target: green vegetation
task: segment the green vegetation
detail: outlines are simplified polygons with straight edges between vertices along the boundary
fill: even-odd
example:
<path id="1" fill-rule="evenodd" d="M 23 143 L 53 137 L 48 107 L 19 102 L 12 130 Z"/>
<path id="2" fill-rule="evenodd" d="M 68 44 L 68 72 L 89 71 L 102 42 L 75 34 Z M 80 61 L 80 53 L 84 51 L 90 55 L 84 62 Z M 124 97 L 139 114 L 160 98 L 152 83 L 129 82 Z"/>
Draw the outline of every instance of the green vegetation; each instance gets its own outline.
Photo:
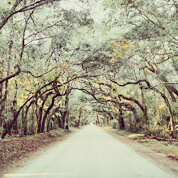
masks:
<path id="1" fill-rule="evenodd" d="M 47 132 L 55 135 L 54 130 L 60 128 L 65 129 L 67 125 L 77 127 L 93 122 L 99 125 L 110 125 L 121 130 L 143 133 L 148 136 L 154 136 L 164 138 L 175 138 L 178 121 L 178 70 L 177 49 L 178 45 L 177 32 L 177 3 L 173 0 L 168 1 L 162 0 L 125 0 L 83 1 L 69 2 L 65 5 L 66 1 L 52 0 L 8 0 L 0 3 L 0 132 L 2 140 L 7 135 L 26 135 Z M 100 14 L 101 19 L 96 14 L 97 10 Z"/>

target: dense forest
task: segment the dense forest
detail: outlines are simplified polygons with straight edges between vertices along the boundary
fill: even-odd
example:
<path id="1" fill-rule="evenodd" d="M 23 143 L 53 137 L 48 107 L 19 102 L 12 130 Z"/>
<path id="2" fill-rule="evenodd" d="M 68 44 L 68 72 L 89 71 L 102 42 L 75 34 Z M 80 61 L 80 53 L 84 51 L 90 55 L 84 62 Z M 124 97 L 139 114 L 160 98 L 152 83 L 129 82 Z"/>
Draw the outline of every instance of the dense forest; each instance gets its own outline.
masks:
<path id="1" fill-rule="evenodd" d="M 34 134 L 60 128 L 64 129 L 66 125 L 77 127 L 93 122 L 98 125 L 110 125 L 114 128 L 125 129 L 134 132 L 141 132 L 145 134 L 165 138 L 175 138 L 178 127 L 178 56 L 177 18 L 178 6 L 176 0 L 78 0 L 74 1 L 52 0 L 0 0 L 0 134 L 2 139 L 9 135 L 21 135 Z"/>

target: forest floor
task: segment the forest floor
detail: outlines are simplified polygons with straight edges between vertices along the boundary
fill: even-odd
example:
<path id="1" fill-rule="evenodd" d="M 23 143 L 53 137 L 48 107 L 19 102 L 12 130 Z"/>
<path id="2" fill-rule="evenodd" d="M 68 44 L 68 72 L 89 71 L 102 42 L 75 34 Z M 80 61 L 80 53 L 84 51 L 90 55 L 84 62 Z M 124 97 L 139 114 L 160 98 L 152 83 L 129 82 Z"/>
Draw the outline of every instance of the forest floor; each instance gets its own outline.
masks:
<path id="1" fill-rule="evenodd" d="M 166 168 L 168 172 L 170 172 L 174 173 L 175 177 L 178 177 L 178 140 L 173 141 L 167 140 L 169 141 L 160 141 L 156 139 L 146 137 L 142 134 L 137 134 L 126 131 L 116 130 L 118 129 L 113 129 L 110 127 L 105 127 L 101 128 L 103 129 L 125 144 L 132 148 L 138 153 L 147 159 L 161 167 L 162 167 Z"/>
<path id="2" fill-rule="evenodd" d="M 10 170 L 15 169 L 22 166 L 24 164 L 30 159 L 40 155 L 40 153 L 45 151 L 59 142 L 62 141 L 72 134 L 78 130 L 79 129 L 73 128 L 69 129 L 71 130 L 66 130 L 60 129 L 51 131 L 48 133 L 42 133 L 34 135 L 27 136 L 21 137 L 16 136 L 12 137 L 8 137 L 3 140 L 1 138 L 0 143 L 0 177 L 5 173 L 9 172 Z"/>

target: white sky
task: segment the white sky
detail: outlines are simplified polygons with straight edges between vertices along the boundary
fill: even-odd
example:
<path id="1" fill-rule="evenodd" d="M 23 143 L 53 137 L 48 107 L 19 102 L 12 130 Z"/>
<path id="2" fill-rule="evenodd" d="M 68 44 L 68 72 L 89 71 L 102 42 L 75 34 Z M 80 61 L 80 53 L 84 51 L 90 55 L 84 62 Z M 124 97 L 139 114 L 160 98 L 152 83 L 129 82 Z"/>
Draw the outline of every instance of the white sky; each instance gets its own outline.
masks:
<path id="1" fill-rule="evenodd" d="M 79 10 L 79 11 L 82 10 L 87 10 L 87 9 L 89 10 L 92 17 L 96 23 L 101 23 L 101 22 L 104 17 L 104 12 L 101 2 L 102 4 L 102 0 L 100 0 L 96 2 L 96 0 L 88 0 L 90 2 L 88 3 L 86 2 L 87 0 L 82 0 L 84 1 L 86 1 L 82 3 L 81 1 L 77 0 L 65 0 L 67 1 L 62 1 L 61 4 L 63 8 L 70 10 L 70 9 Z"/>

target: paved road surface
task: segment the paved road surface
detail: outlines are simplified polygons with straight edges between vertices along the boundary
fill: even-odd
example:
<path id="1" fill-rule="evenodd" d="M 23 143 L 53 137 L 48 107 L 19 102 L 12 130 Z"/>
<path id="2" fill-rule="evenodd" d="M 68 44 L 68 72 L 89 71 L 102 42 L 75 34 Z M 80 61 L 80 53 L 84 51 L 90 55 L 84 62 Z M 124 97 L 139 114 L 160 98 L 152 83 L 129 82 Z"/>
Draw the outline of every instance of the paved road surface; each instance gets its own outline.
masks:
<path id="1" fill-rule="evenodd" d="M 84 128 L 67 139 L 65 141 L 61 142 L 34 160 L 28 165 L 23 168 L 21 168 L 12 174 L 6 174 L 5 177 L 44 178 L 107 178 L 170 178 L 171 176 L 158 167 L 153 164 L 142 157 L 122 143 L 104 131 L 94 125 L 89 125 Z"/>

